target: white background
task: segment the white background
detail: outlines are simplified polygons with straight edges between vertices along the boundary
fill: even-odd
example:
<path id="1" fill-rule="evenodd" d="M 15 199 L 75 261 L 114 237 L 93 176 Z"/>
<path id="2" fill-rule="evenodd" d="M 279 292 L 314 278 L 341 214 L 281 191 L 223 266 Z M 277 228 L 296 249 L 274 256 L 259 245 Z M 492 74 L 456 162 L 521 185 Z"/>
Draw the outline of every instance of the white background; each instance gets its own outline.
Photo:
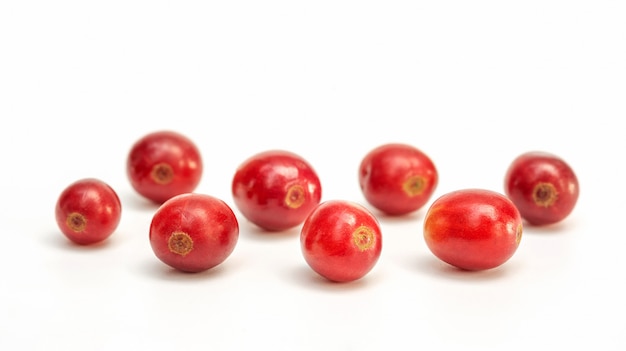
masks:
<path id="1" fill-rule="evenodd" d="M 626 113 L 626 3 L 622 1 L 274 1 L 4 1 L 0 2 L 0 136 L 1 158 L 0 350 L 252 350 L 440 350 L 626 349 L 624 186 L 625 176 L 623 119 Z M 328 284 L 307 267 L 299 250 L 299 228 L 272 235 L 263 234 L 239 215 L 241 234 L 235 251 L 219 268 L 200 274 L 178 274 L 156 259 L 146 238 L 154 207 L 133 192 L 125 175 L 125 160 L 131 144 L 146 133 L 161 129 L 174 129 L 194 139 L 202 152 L 206 170 L 197 191 L 220 197 L 232 206 L 230 180 L 238 164 L 253 153 L 274 147 L 301 153 L 317 170 L 323 185 L 323 199 L 344 199 L 365 203 L 357 184 L 357 166 L 367 150 L 386 142 L 409 142 L 429 154 L 438 167 L 441 181 L 433 198 L 458 188 L 477 187 L 503 191 L 504 172 L 514 157 L 527 150 L 545 150 L 563 157 L 578 174 L 582 192 L 575 210 L 563 223 L 545 228 L 527 227 L 518 251 L 504 266 L 485 272 L 460 272 L 441 263 L 426 249 L 421 232 L 426 207 L 412 215 L 395 219 L 379 216 L 384 235 L 383 253 L 375 268 L 364 279 L 348 284 Z M 61 235 L 54 220 L 54 204 L 63 187 L 82 177 L 98 177 L 117 189 L 123 204 L 122 220 L 115 234 L 103 245 L 76 248 Z"/>

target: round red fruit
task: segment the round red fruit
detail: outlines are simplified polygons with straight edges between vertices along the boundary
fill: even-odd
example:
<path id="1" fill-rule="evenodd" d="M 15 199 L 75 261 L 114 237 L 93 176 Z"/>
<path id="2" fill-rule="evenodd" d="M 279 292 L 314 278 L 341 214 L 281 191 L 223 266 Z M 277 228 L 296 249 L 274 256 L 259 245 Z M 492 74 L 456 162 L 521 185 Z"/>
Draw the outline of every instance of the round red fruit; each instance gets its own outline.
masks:
<path id="1" fill-rule="evenodd" d="M 310 214 L 305 221 L 301 230 L 300 240 L 303 257 L 309 266 L 320 275 L 331 281 L 344 282 L 354 281 L 363 277 L 372 270 L 381 255 L 382 245 L 382 238 L 380 226 L 374 215 L 361 205 L 349 201 L 339 200 L 331 200 L 319 204 Z"/>
<path id="2" fill-rule="evenodd" d="M 82 245 L 88 245 L 103 241 L 112 235 L 118 226 L 121 218 L 121 203 L 117 194 L 109 185 L 99 179 L 85 178 L 74 182 L 64 189 L 58 198 L 55 208 L 56 221 L 62 233 L 72 242 Z"/>
<path id="3" fill-rule="evenodd" d="M 158 259 L 171 267 L 184 272 L 201 272 L 217 266 L 226 260 L 234 250 L 239 236 L 239 228 L 237 220 L 232 210 L 224 201 L 208 195 L 196 193 L 188 193 L 174 196 L 163 203 L 154 214 L 150 225 L 149 238 L 151 247 Z"/>
<path id="4" fill-rule="evenodd" d="M 425 216 L 423 233 L 426 244 L 433 254 L 443 261 L 460 269 L 473 271 L 490 269 L 500 266 L 511 258 L 519 246 L 523 229 L 521 216 L 514 204 L 504 195 L 490 190 L 478 189 L 464 189 L 448 193 L 438 198 L 432 203 Z"/>
<path id="5" fill-rule="evenodd" d="M 438 180 L 438 172 L 433 162 L 425 153 L 410 145 L 393 143 L 382 145 L 372 150 L 362 159 L 359 170 L 359 182 L 361 190 L 366 200 L 377 209 L 389 215 L 404 215 L 419 210 L 428 202 L 437 186 Z"/>
<path id="6" fill-rule="evenodd" d="M 166 200 L 176 195 L 191 192 L 195 190 L 201 179 L 203 168 L 202 158 L 198 148 L 188 137 L 173 131 L 156 131 L 148 134 L 136 141 L 131 148 L 127 158 L 127 175 L 133 188 L 141 195 L 148 199 L 160 204 Z"/>
<path id="7" fill-rule="evenodd" d="M 246 160 L 237 168 L 232 181 L 232 193 L 236 207 L 251 222 L 267 231 L 282 231 L 300 225 L 308 215 L 321 201 L 321 186 L 319 178 L 313 167 L 301 156 L 285 150 L 269 150 L 252 156 Z"/>
<path id="8" fill-rule="evenodd" d="M 557 156 L 546 152 L 535 151 L 522 154 L 512 161 L 505 175 L 505 193 L 517 207 L 522 217 L 531 225 L 547 225 L 562 221 L 573 211 L 579 196 L 579 183 L 576 175 L 572 168 L 564 160 Z"/>

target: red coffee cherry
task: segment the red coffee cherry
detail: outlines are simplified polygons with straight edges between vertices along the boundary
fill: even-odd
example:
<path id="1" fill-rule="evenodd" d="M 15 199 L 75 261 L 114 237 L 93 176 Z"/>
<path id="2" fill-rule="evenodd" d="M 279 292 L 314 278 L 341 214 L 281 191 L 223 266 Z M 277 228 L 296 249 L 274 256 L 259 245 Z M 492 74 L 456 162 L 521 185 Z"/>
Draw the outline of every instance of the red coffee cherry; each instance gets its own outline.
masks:
<path id="1" fill-rule="evenodd" d="M 314 208 L 320 203 L 322 190 L 319 178 L 313 167 L 302 157 L 294 153 L 283 150 L 270 150 L 253 155 L 242 163 L 235 172 L 232 182 L 232 193 L 235 204 L 244 217 L 256 225 L 268 231 L 282 231 L 300 225 Z"/>
<path id="2" fill-rule="evenodd" d="M 173 131 L 156 131 L 148 134 L 139 139 L 131 148 L 127 158 L 127 175 L 133 188 L 142 196 L 159 204 L 176 195 L 192 192 L 200 182 L 203 170 L 203 165 L 199 149 L 188 137 Z"/>
<path id="3" fill-rule="evenodd" d="M 174 196 L 162 204 L 155 213 L 150 224 L 149 239 L 152 248 L 156 256 L 164 263 L 178 270 L 188 272 L 198 272 L 210 269 L 224 262 L 232 253 L 237 243 L 239 235 L 239 228 L 237 220 L 232 210 L 224 201 L 208 195 L 195 193 L 188 193 Z"/>
<path id="4" fill-rule="evenodd" d="M 410 145 L 402 144 L 384 144 L 370 151 L 361 161 L 359 172 L 359 184 L 365 198 L 374 207 L 389 215 L 403 215 L 416 211 L 424 206 L 429 200 L 437 187 L 438 179 L 438 172 L 432 160 L 422 151 Z"/>
<path id="5" fill-rule="evenodd" d="M 579 196 L 579 183 L 576 175 L 571 167 L 561 158 L 553 154 L 535 151 L 525 153 L 515 158 L 509 167 L 505 176 L 505 193 L 519 209 L 521 216 L 531 225 L 546 225 L 559 222 L 568 217 L 575 207 Z"/>
<path id="6" fill-rule="evenodd" d="M 464 270 L 484 270 L 498 267 L 511 258 L 516 251 L 520 243 L 523 229 L 521 216 L 514 204 L 504 195 L 493 191 L 481 189 L 462 189 L 445 194 L 432 203 L 425 216 L 423 230 L 424 239 L 428 247 L 434 255 L 443 261 Z"/>
<path id="7" fill-rule="evenodd" d="M 81 245 L 87 245 L 101 242 L 113 234 L 119 224 L 121 217 L 121 203 L 117 194 L 109 185 L 99 179 L 91 178 L 85 178 L 74 182 L 64 189 L 58 198 L 55 208 L 55 216 L 57 224 L 61 231 L 69 240 Z"/>
<path id="8" fill-rule="evenodd" d="M 348 282 L 362 278 L 374 268 L 381 254 L 382 246 L 382 236 L 379 224 L 374 215 L 361 205 L 349 201 L 339 200 L 331 200 L 322 203 L 315 208 L 306 219 L 301 230 L 300 240 L 303 257 L 309 266 L 316 272 L 329 280 L 337 282 Z"/>

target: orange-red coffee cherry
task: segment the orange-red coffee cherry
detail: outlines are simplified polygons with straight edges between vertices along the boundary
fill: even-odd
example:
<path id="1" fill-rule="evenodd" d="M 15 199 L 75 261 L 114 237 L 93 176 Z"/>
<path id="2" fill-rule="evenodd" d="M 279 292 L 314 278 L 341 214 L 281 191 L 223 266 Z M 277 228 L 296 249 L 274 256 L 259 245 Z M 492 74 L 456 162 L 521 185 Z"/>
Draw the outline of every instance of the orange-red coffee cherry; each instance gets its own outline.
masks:
<path id="1" fill-rule="evenodd" d="M 101 180 L 93 178 L 86 178 L 75 181 L 64 189 L 58 198 L 55 208 L 55 216 L 57 224 L 63 234 L 72 242 L 82 245 L 87 245 L 100 242 L 111 236 L 119 225 L 122 210 L 121 203 L 117 194 L 111 186 Z"/>
<path id="2" fill-rule="evenodd" d="M 425 216 L 423 227 L 423 236 L 428 247 L 434 255 L 443 261 L 460 269 L 473 271 L 490 269 L 500 266 L 510 259 L 517 250 L 521 240 L 523 229 L 521 216 L 514 204 L 504 195 L 490 190 L 478 189 L 463 189 L 450 192 L 438 198 L 432 203 Z"/>

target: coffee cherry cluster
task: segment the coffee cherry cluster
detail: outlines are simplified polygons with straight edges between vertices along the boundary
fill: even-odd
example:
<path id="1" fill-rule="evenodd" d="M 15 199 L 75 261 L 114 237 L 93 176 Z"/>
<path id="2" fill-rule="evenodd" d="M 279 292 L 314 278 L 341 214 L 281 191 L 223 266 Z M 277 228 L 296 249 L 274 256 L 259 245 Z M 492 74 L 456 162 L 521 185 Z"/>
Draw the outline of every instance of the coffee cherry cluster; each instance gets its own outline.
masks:
<path id="1" fill-rule="evenodd" d="M 322 201 L 322 183 L 312 165 L 300 156 L 287 150 L 265 150 L 246 159 L 233 172 L 231 191 L 236 208 L 250 222 L 268 232 L 282 231 L 301 225 L 300 244 L 303 257 L 312 270 L 331 281 L 346 282 L 361 279 L 375 266 L 382 252 L 383 235 L 377 216 L 365 207 L 349 200 Z M 438 259 L 462 270 L 485 270 L 500 266 L 513 256 L 521 242 L 523 224 L 543 226 L 563 221 L 573 211 L 579 196 L 578 178 L 572 169 L 561 157 L 545 152 L 531 151 L 516 157 L 505 172 L 503 193 L 485 189 L 459 189 L 443 195 L 432 202 L 424 218 L 423 237 L 428 248 Z M 233 252 L 239 238 L 239 223 L 233 211 L 223 199 L 195 192 L 203 173 L 202 153 L 192 140 L 178 132 L 166 130 L 149 133 L 138 139 L 129 150 L 126 166 L 127 177 L 135 193 L 159 205 L 150 222 L 148 241 L 156 257 L 165 264 L 183 272 L 205 271 L 223 263 Z M 434 163 L 425 152 L 411 145 L 395 143 L 377 146 L 364 156 L 359 166 L 357 179 L 366 202 L 388 216 L 403 216 L 423 208 L 431 199 L 438 185 L 439 175 Z M 114 233 L 120 223 L 122 205 L 114 189 L 98 178 L 76 180 L 62 191 L 56 203 L 55 218 L 61 233 L 78 245 L 89 245 L 104 241 Z"/>

